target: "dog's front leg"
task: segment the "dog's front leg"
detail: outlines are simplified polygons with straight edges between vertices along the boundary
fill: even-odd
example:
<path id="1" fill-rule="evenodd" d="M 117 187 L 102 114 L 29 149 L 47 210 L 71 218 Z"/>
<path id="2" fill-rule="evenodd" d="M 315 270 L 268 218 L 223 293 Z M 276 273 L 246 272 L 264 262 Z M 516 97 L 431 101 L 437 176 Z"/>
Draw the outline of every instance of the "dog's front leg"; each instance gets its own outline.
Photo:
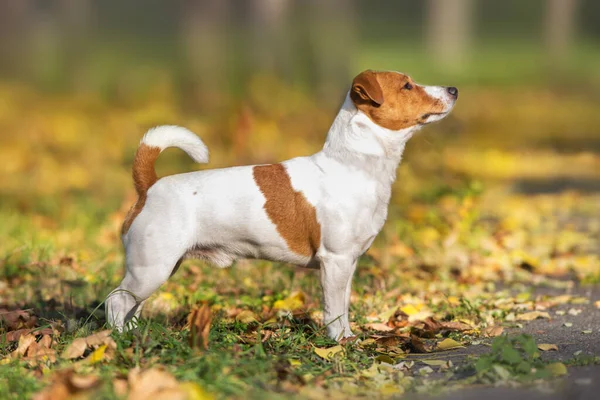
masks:
<path id="1" fill-rule="evenodd" d="M 328 336 L 333 339 L 338 340 L 344 338 L 353 336 L 349 322 L 349 308 L 352 277 L 356 267 L 357 259 L 334 255 L 328 255 L 321 258 L 321 265 L 320 270 L 323 295 L 324 322 L 327 327 Z"/>

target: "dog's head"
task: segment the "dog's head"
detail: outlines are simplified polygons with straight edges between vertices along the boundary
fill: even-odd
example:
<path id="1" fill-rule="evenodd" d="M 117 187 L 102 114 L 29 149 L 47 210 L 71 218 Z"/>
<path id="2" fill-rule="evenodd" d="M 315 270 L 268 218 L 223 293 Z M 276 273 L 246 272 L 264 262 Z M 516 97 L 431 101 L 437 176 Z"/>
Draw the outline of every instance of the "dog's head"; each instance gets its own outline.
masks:
<path id="1" fill-rule="evenodd" d="M 444 118 L 452 109 L 458 97 L 458 91 L 456 87 L 426 86 L 417 84 L 408 76 L 402 73 L 389 71 L 381 72 L 366 70 L 354 78 L 350 93 L 350 97 L 355 106 L 366 115 L 376 124 L 382 127 L 393 131 L 397 131 L 413 127 L 418 127 Z"/>

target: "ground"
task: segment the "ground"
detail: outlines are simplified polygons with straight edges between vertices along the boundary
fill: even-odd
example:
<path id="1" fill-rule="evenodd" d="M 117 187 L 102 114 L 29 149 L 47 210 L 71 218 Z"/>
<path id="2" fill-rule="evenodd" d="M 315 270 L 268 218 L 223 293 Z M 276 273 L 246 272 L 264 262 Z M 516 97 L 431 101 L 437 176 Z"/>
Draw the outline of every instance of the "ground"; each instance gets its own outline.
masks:
<path id="1" fill-rule="evenodd" d="M 600 193 L 600 161 L 597 138 L 586 136 L 598 124 L 598 110 L 585 99 L 566 94 L 495 92 L 463 90 L 454 116 L 411 141 L 398 175 L 388 221 L 372 248 L 361 259 L 353 284 L 351 315 L 356 339 L 339 344 L 327 338 L 321 322 L 319 282 L 317 272 L 263 261 L 241 261 L 229 269 L 216 269 L 196 261 L 187 261 L 148 303 L 137 329 L 121 334 L 106 329 L 102 301 L 122 278 L 123 258 L 118 232 L 126 211 L 134 200 L 130 169 L 134 148 L 145 127 L 175 119 L 201 135 L 213 153 L 210 167 L 277 160 L 316 151 L 331 114 L 313 109 L 308 98 L 299 97 L 293 107 L 277 109 L 277 116 L 262 113 L 258 103 L 222 121 L 223 129 L 234 133 L 224 139 L 210 129 L 213 125 L 176 109 L 168 99 L 133 109 L 102 104 L 96 100 L 45 98 L 21 88 L 0 88 L 0 100 L 9 110 L 0 114 L 4 144 L 0 153 L 9 174 L 0 184 L 5 200 L 0 208 L 0 274 L 0 398 L 63 398 L 71 394 L 86 398 L 146 398 L 153 396 L 185 398 L 337 398 L 402 396 L 420 398 L 535 397 L 554 389 L 554 399 L 577 393 L 588 399 L 598 387 L 600 344 Z M 177 152 L 165 153 L 158 162 L 159 176 L 197 168 Z M 33 116 L 26 121 L 13 117 L 26 111 Z M 586 143 L 587 151 L 575 151 L 575 143 Z M 271 143 L 270 147 L 252 146 L 253 141 Z M 512 130 L 502 123 L 511 116 Z M 300 117 L 315 114 L 312 122 Z M 563 102 L 573 105 L 566 113 Z"/>

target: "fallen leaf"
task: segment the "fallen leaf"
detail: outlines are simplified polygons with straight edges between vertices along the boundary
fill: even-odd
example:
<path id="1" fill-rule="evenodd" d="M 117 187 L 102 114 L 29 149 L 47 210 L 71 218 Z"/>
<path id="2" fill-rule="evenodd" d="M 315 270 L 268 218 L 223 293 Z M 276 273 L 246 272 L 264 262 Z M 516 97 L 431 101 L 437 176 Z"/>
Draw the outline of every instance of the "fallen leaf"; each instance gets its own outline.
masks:
<path id="1" fill-rule="evenodd" d="M 583 310 L 579 309 L 572 308 L 568 310 L 568 314 L 574 316 L 575 316 L 579 315 L 582 311 Z"/>
<path id="2" fill-rule="evenodd" d="M 257 319 L 256 314 L 249 310 L 243 310 L 235 317 L 236 321 L 246 324 L 249 324 L 254 322 L 258 322 Z"/>
<path id="3" fill-rule="evenodd" d="M 495 337 L 501 335 L 503 332 L 503 326 L 499 326 L 495 325 L 497 326 L 490 326 L 486 327 L 483 331 L 483 335 L 486 337 Z"/>
<path id="4" fill-rule="evenodd" d="M 383 323 L 370 323 L 365 325 L 366 328 L 374 330 L 379 331 L 385 332 L 394 330 L 395 329 Z"/>
<path id="5" fill-rule="evenodd" d="M 590 330 L 584 330 L 580 333 L 585 334 L 590 334 L 594 331 Z"/>
<path id="6" fill-rule="evenodd" d="M 410 345 L 413 351 L 417 353 L 428 353 L 432 351 L 431 346 L 426 345 L 419 337 L 415 335 L 411 335 L 410 340 Z"/>
<path id="7" fill-rule="evenodd" d="M 539 350 L 546 351 L 558 351 L 558 346 L 555 344 L 538 344 L 537 346 Z"/>
<path id="8" fill-rule="evenodd" d="M 36 339 L 34 335 L 30 334 L 27 334 L 20 337 L 19 340 L 17 348 L 12 354 L 14 356 L 24 356 L 27 351 L 32 344 L 36 342 Z"/>
<path id="9" fill-rule="evenodd" d="M 394 364 L 394 361 L 390 356 L 383 354 L 376 357 L 375 360 L 381 363 Z"/>
<path id="10" fill-rule="evenodd" d="M 404 313 L 409 316 L 415 315 L 415 314 L 419 313 L 419 311 L 414 305 L 410 304 L 407 305 L 400 308 L 400 310 Z"/>
<path id="11" fill-rule="evenodd" d="M 85 359 L 83 361 L 91 364 L 95 364 L 104 360 L 105 356 L 105 352 L 107 348 L 106 344 L 100 346 L 95 350 Z"/>
<path id="12" fill-rule="evenodd" d="M 567 374 L 567 370 L 566 366 L 562 363 L 558 362 L 554 363 L 553 363 L 546 366 L 546 370 L 548 370 L 552 375 L 553 376 L 560 376 L 565 375 Z"/>
<path id="13" fill-rule="evenodd" d="M 436 349 L 444 351 L 445 350 L 449 350 L 459 348 L 464 348 L 464 346 L 460 343 L 451 338 L 447 338 L 443 340 L 444 341 L 438 343 Z"/>
<path id="14" fill-rule="evenodd" d="M 599 300 L 595 302 L 594 301 L 594 305 L 595 307 L 600 309 L 600 300 Z"/>
<path id="15" fill-rule="evenodd" d="M 92 375 L 79 375 L 73 374 L 70 378 L 70 383 L 75 389 L 80 390 L 85 390 L 91 388 L 95 386 L 100 382 L 98 376 Z"/>
<path id="16" fill-rule="evenodd" d="M 212 312 L 206 303 L 199 307 L 194 307 L 188 317 L 188 322 L 190 329 L 189 343 L 190 347 L 194 348 L 207 350 L 208 348 L 209 336 L 212 319 Z"/>
<path id="17" fill-rule="evenodd" d="M 459 321 L 451 321 L 449 322 L 442 322 L 441 324 L 441 328 L 453 331 L 459 331 L 459 332 L 471 330 L 474 328 L 472 326 L 466 323 Z"/>
<path id="18" fill-rule="evenodd" d="M 50 335 L 45 334 L 39 342 L 39 345 L 45 348 L 50 348 L 52 344 L 52 339 L 50 336 Z"/>
<path id="19" fill-rule="evenodd" d="M 93 375 L 86 376 L 75 374 L 73 370 L 69 369 L 56 372 L 51 377 L 51 384 L 38 393 L 32 398 L 35 400 L 55 400 L 75 398 L 94 398 L 94 396 L 86 395 L 88 393 L 98 385 L 100 381 L 98 377 Z"/>
<path id="20" fill-rule="evenodd" d="M 87 343 L 85 338 L 77 338 L 65 349 L 61 356 L 63 358 L 68 359 L 72 359 L 82 357 L 85 352 L 87 348 Z"/>
<path id="21" fill-rule="evenodd" d="M 521 314 L 516 317 L 517 320 L 524 321 L 531 321 L 539 318 L 550 319 L 550 316 L 548 312 L 538 311 L 533 311 L 527 313 Z"/>
<path id="22" fill-rule="evenodd" d="M 182 399 L 187 397 L 184 392 L 177 393 L 179 385 L 177 381 L 171 374 L 159 367 L 155 367 L 142 372 L 136 369 L 130 370 L 129 377 L 130 391 L 128 396 L 128 400 L 145 400 L 150 399 L 160 394 L 162 399 L 173 398 Z"/>
<path id="23" fill-rule="evenodd" d="M 568 327 L 572 327 L 573 323 L 569 322 L 565 322 L 564 324 L 563 322 L 563 326 Z"/>
<path id="24" fill-rule="evenodd" d="M 21 336 L 28 334 L 32 334 L 36 336 L 43 335 L 51 335 L 54 331 L 50 328 L 36 329 L 28 328 L 19 329 L 14 331 L 7 332 L 5 336 L 5 340 L 9 342 L 18 341 Z"/>
<path id="25" fill-rule="evenodd" d="M 107 339 L 110 335 L 112 332 L 112 330 L 104 330 L 91 335 L 85 338 L 85 340 L 88 346 L 92 346 L 92 347 L 101 345 L 106 344 Z"/>
<path id="26" fill-rule="evenodd" d="M 278 310 L 282 310 L 293 311 L 303 307 L 305 303 L 305 297 L 304 292 L 298 291 L 291 294 L 286 298 L 282 300 L 277 300 L 273 305 L 273 309 Z"/>
<path id="27" fill-rule="evenodd" d="M 432 368 L 428 366 L 419 369 L 418 373 L 422 376 L 430 374 L 434 372 Z"/>
<path id="28" fill-rule="evenodd" d="M 327 348 L 320 348 L 316 347 L 314 348 L 314 352 L 320 357 L 326 360 L 330 360 L 332 356 L 343 351 L 342 345 L 338 345 L 333 347 Z"/>
<path id="29" fill-rule="evenodd" d="M 447 361 L 441 360 L 419 360 L 422 362 L 430 366 L 443 366 L 447 364 Z"/>

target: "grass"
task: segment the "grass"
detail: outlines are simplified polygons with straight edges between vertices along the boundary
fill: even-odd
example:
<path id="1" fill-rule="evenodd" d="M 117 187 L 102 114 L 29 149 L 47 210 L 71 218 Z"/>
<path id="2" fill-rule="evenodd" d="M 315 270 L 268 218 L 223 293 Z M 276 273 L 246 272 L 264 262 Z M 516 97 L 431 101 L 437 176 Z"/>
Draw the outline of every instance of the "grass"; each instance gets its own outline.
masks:
<path id="1" fill-rule="evenodd" d="M 269 79 L 270 90 L 281 96 L 294 96 L 294 107 L 281 106 L 271 115 L 260 96 L 249 96 L 250 137 L 239 124 L 245 113 L 233 111 L 221 122 L 197 117 L 175 106 L 168 96 L 153 98 L 135 108 L 105 104 L 93 98 L 70 98 L 44 95 L 23 87 L 0 85 L 0 100 L 9 110 L 0 113 L 1 157 L 8 175 L 0 184 L 0 327 L 0 398 L 30 398 L 34 393 L 64 390 L 89 398 L 123 398 L 142 387 L 141 380 L 164 385 L 153 392 L 183 393 L 189 398 L 307 398 L 399 395 L 405 392 L 434 391 L 462 381 L 460 370 L 477 368 L 470 360 L 450 366 L 448 350 L 438 348 L 447 338 L 467 347 L 476 343 L 492 344 L 490 359 L 524 344 L 509 338 L 496 349 L 487 331 L 515 323 L 505 320 L 545 306 L 550 313 L 556 304 L 528 289 L 532 282 L 563 289 L 565 276 L 579 283 L 597 283 L 600 201 L 595 191 L 522 192 L 512 183 L 522 178 L 547 180 L 584 175 L 591 180 L 598 179 L 597 154 L 552 151 L 544 131 L 551 131 L 555 141 L 593 140 L 599 117 L 584 95 L 554 96 L 539 88 L 516 97 L 513 89 L 489 92 L 472 88 L 452 118 L 413 139 L 400 169 L 387 224 L 371 249 L 360 261 L 353 285 L 351 316 L 360 343 L 337 344 L 326 337 L 321 321 L 318 273 L 263 261 L 240 261 L 231 269 L 221 270 L 190 260 L 148 302 L 137 329 L 89 345 L 86 340 L 106 328 L 102 301 L 122 278 L 123 258 L 118 232 L 121 221 L 134 200 L 129 168 L 134 148 L 143 130 L 155 124 L 177 121 L 200 134 L 212 151 L 211 167 L 279 160 L 318 150 L 332 115 L 314 106 L 309 96 Z M 193 329 L 209 326 L 208 349 L 191 342 L 187 315 L 206 304 L 213 320 Z M 531 353 L 519 354 L 526 367 L 494 358 L 487 369 L 497 374 L 499 363 L 513 380 L 543 366 Z M 166 152 L 158 162 L 159 176 L 198 168 L 177 152 Z M 52 340 L 42 357 L 10 336 L 20 329 L 38 329 L 37 347 L 48 337 Z M 83 353 L 73 357 L 65 356 L 74 343 L 86 342 Z M 560 301 L 577 304 L 575 296 L 565 295 Z M 573 359 L 572 366 L 589 362 Z M 270 143 L 269 149 L 254 143 Z"/>

